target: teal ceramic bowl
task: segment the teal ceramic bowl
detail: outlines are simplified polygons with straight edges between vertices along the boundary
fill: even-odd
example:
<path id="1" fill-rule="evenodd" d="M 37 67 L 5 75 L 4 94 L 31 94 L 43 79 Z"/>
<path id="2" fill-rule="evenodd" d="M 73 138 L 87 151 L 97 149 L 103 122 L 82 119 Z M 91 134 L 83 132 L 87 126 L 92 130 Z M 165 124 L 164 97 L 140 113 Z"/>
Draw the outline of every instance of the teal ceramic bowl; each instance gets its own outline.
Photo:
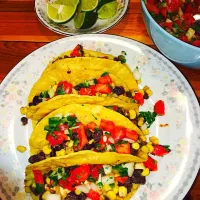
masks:
<path id="1" fill-rule="evenodd" d="M 178 39 L 171 35 L 162 28 L 156 22 L 151 16 L 146 8 L 145 3 L 141 0 L 141 4 L 143 17 L 146 27 L 150 36 L 157 47 L 166 57 L 175 62 L 184 66 L 194 68 L 200 69 L 200 48 L 190 45 Z"/>

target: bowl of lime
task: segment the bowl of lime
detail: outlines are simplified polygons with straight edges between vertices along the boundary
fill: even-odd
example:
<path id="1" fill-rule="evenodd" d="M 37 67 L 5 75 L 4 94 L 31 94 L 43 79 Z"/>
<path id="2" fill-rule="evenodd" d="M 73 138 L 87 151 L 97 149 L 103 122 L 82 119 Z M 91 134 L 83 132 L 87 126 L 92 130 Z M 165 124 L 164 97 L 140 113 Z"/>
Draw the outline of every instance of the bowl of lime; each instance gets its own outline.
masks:
<path id="1" fill-rule="evenodd" d="M 101 33 L 111 28 L 117 24 L 125 15 L 127 11 L 129 3 L 129 0 L 35 0 L 35 6 L 36 14 L 38 18 L 42 23 L 44 25 L 51 30 L 60 34 L 67 35 L 73 35 L 91 33 Z"/>

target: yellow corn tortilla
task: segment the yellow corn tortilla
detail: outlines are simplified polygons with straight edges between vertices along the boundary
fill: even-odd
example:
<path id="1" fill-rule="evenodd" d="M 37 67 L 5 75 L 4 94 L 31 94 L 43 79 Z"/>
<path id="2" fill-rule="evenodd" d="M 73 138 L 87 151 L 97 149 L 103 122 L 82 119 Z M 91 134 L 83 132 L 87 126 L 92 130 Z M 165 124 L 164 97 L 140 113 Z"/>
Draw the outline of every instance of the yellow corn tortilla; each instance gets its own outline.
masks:
<path id="1" fill-rule="evenodd" d="M 28 101 L 29 103 L 32 102 L 34 97 L 42 92 L 47 91 L 52 86 L 56 85 L 61 81 L 67 81 L 73 85 L 74 86 L 85 81 L 86 80 L 90 81 L 91 80 L 99 78 L 105 72 L 103 71 L 97 71 L 89 70 L 81 71 L 83 70 L 72 69 L 69 75 L 65 69 L 52 69 L 52 70 L 48 72 L 41 76 L 37 82 L 36 82 L 32 88 L 28 97 Z M 124 82 L 119 79 L 114 75 L 110 73 L 110 76 L 114 84 L 118 86 L 123 86 L 125 90 L 125 91 L 129 91 L 128 88 Z"/>
<path id="2" fill-rule="evenodd" d="M 77 69 L 82 71 L 87 70 L 89 70 L 100 71 L 100 70 L 109 72 L 116 76 L 119 79 L 125 83 L 130 91 L 136 91 L 138 90 L 138 86 L 133 74 L 133 73 L 128 66 L 129 65 L 122 64 L 119 62 L 112 60 L 99 58 L 91 57 L 77 57 L 73 58 L 66 58 L 58 60 L 48 65 L 46 69 L 44 70 L 43 74 L 44 74 L 54 69 L 63 69 L 67 71 L 72 71 L 70 70 Z"/>
<path id="3" fill-rule="evenodd" d="M 124 109 L 129 110 L 133 110 L 137 108 L 138 108 L 138 104 L 134 103 L 132 103 L 130 99 L 122 95 L 117 98 L 115 97 L 105 97 L 101 96 L 97 97 L 98 96 L 91 96 L 70 94 L 68 95 L 62 95 L 56 96 L 53 98 L 47 101 L 45 101 L 35 106 L 27 107 L 27 110 L 26 117 L 38 121 L 47 115 L 51 112 L 63 106 L 65 106 L 69 104 L 93 104 L 105 106 L 117 106 Z"/>
<path id="4" fill-rule="evenodd" d="M 111 110 L 99 105 L 83 104 L 84 105 L 78 104 L 71 104 L 66 106 L 65 106 L 58 109 L 54 111 L 42 119 L 35 127 L 31 135 L 29 140 L 30 150 L 31 155 L 38 154 L 42 149 L 45 145 L 48 145 L 48 140 L 47 142 L 46 137 L 47 131 L 44 130 L 44 127 L 49 124 L 48 123 L 49 118 L 59 115 L 65 116 L 66 114 L 70 114 L 72 113 L 76 115 L 77 119 L 85 125 L 86 125 L 91 122 L 95 122 L 99 127 L 101 119 L 109 120 L 114 122 L 116 126 L 120 126 L 134 130 L 140 135 L 142 135 L 142 133 L 140 129 L 128 119 L 122 115 L 112 110 Z"/>
<path id="5" fill-rule="evenodd" d="M 138 157 L 132 155 L 124 154 L 118 154 L 114 152 L 108 152 L 102 153 L 94 152 L 86 150 L 87 151 L 82 151 L 68 155 L 60 157 L 49 158 L 40 162 L 28 165 L 25 170 L 25 184 L 35 179 L 34 178 L 33 170 L 41 170 L 43 175 L 44 174 L 59 167 L 68 167 L 76 165 L 89 164 L 108 164 L 115 165 L 128 162 L 142 162 L 146 161 L 146 159 L 142 159 Z M 128 200 L 134 195 L 137 190 L 139 185 L 135 184 L 133 184 L 131 192 L 124 198 L 122 198 L 118 197 L 118 200 Z M 33 200 L 38 200 L 39 198 L 40 197 L 36 196 L 31 192 L 31 196 Z"/>

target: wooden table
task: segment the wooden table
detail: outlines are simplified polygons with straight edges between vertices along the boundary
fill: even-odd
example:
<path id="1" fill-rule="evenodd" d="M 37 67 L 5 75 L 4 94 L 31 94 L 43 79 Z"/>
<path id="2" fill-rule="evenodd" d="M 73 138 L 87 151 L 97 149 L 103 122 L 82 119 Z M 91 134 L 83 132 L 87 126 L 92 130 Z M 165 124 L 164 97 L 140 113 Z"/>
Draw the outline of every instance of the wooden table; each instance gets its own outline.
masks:
<path id="1" fill-rule="evenodd" d="M 33 51 L 49 42 L 64 37 L 49 30 L 40 23 L 37 19 L 34 10 L 34 1 L 30 0 L 0 0 L 0 82 L 13 67 L 22 59 L 27 55 Z M 147 33 L 145 26 L 143 22 L 139 0 L 130 0 L 130 4 L 128 12 L 123 20 L 117 25 L 113 28 L 107 31 L 106 33 L 114 34 L 134 39 L 148 45 L 157 50 Z M 192 86 L 199 100 L 200 100 L 200 70 L 187 69 L 180 65 L 176 65 L 188 80 Z M 200 173 L 198 173 L 196 180 L 185 198 L 187 200 L 200 200 Z"/>

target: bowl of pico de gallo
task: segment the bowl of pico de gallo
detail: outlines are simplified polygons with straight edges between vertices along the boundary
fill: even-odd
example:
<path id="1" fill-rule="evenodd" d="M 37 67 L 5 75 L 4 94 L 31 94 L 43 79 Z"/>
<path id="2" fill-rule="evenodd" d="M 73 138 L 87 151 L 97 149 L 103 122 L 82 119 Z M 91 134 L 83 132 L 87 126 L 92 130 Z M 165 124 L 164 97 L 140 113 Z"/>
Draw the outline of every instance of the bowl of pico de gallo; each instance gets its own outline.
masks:
<path id="1" fill-rule="evenodd" d="M 184 66 L 200 69 L 200 0 L 141 0 L 141 4 L 143 17 L 147 30 L 153 41 L 158 48 L 165 56 L 171 60 Z M 198 16 L 199 18 L 199 24 L 198 21 Z"/>

